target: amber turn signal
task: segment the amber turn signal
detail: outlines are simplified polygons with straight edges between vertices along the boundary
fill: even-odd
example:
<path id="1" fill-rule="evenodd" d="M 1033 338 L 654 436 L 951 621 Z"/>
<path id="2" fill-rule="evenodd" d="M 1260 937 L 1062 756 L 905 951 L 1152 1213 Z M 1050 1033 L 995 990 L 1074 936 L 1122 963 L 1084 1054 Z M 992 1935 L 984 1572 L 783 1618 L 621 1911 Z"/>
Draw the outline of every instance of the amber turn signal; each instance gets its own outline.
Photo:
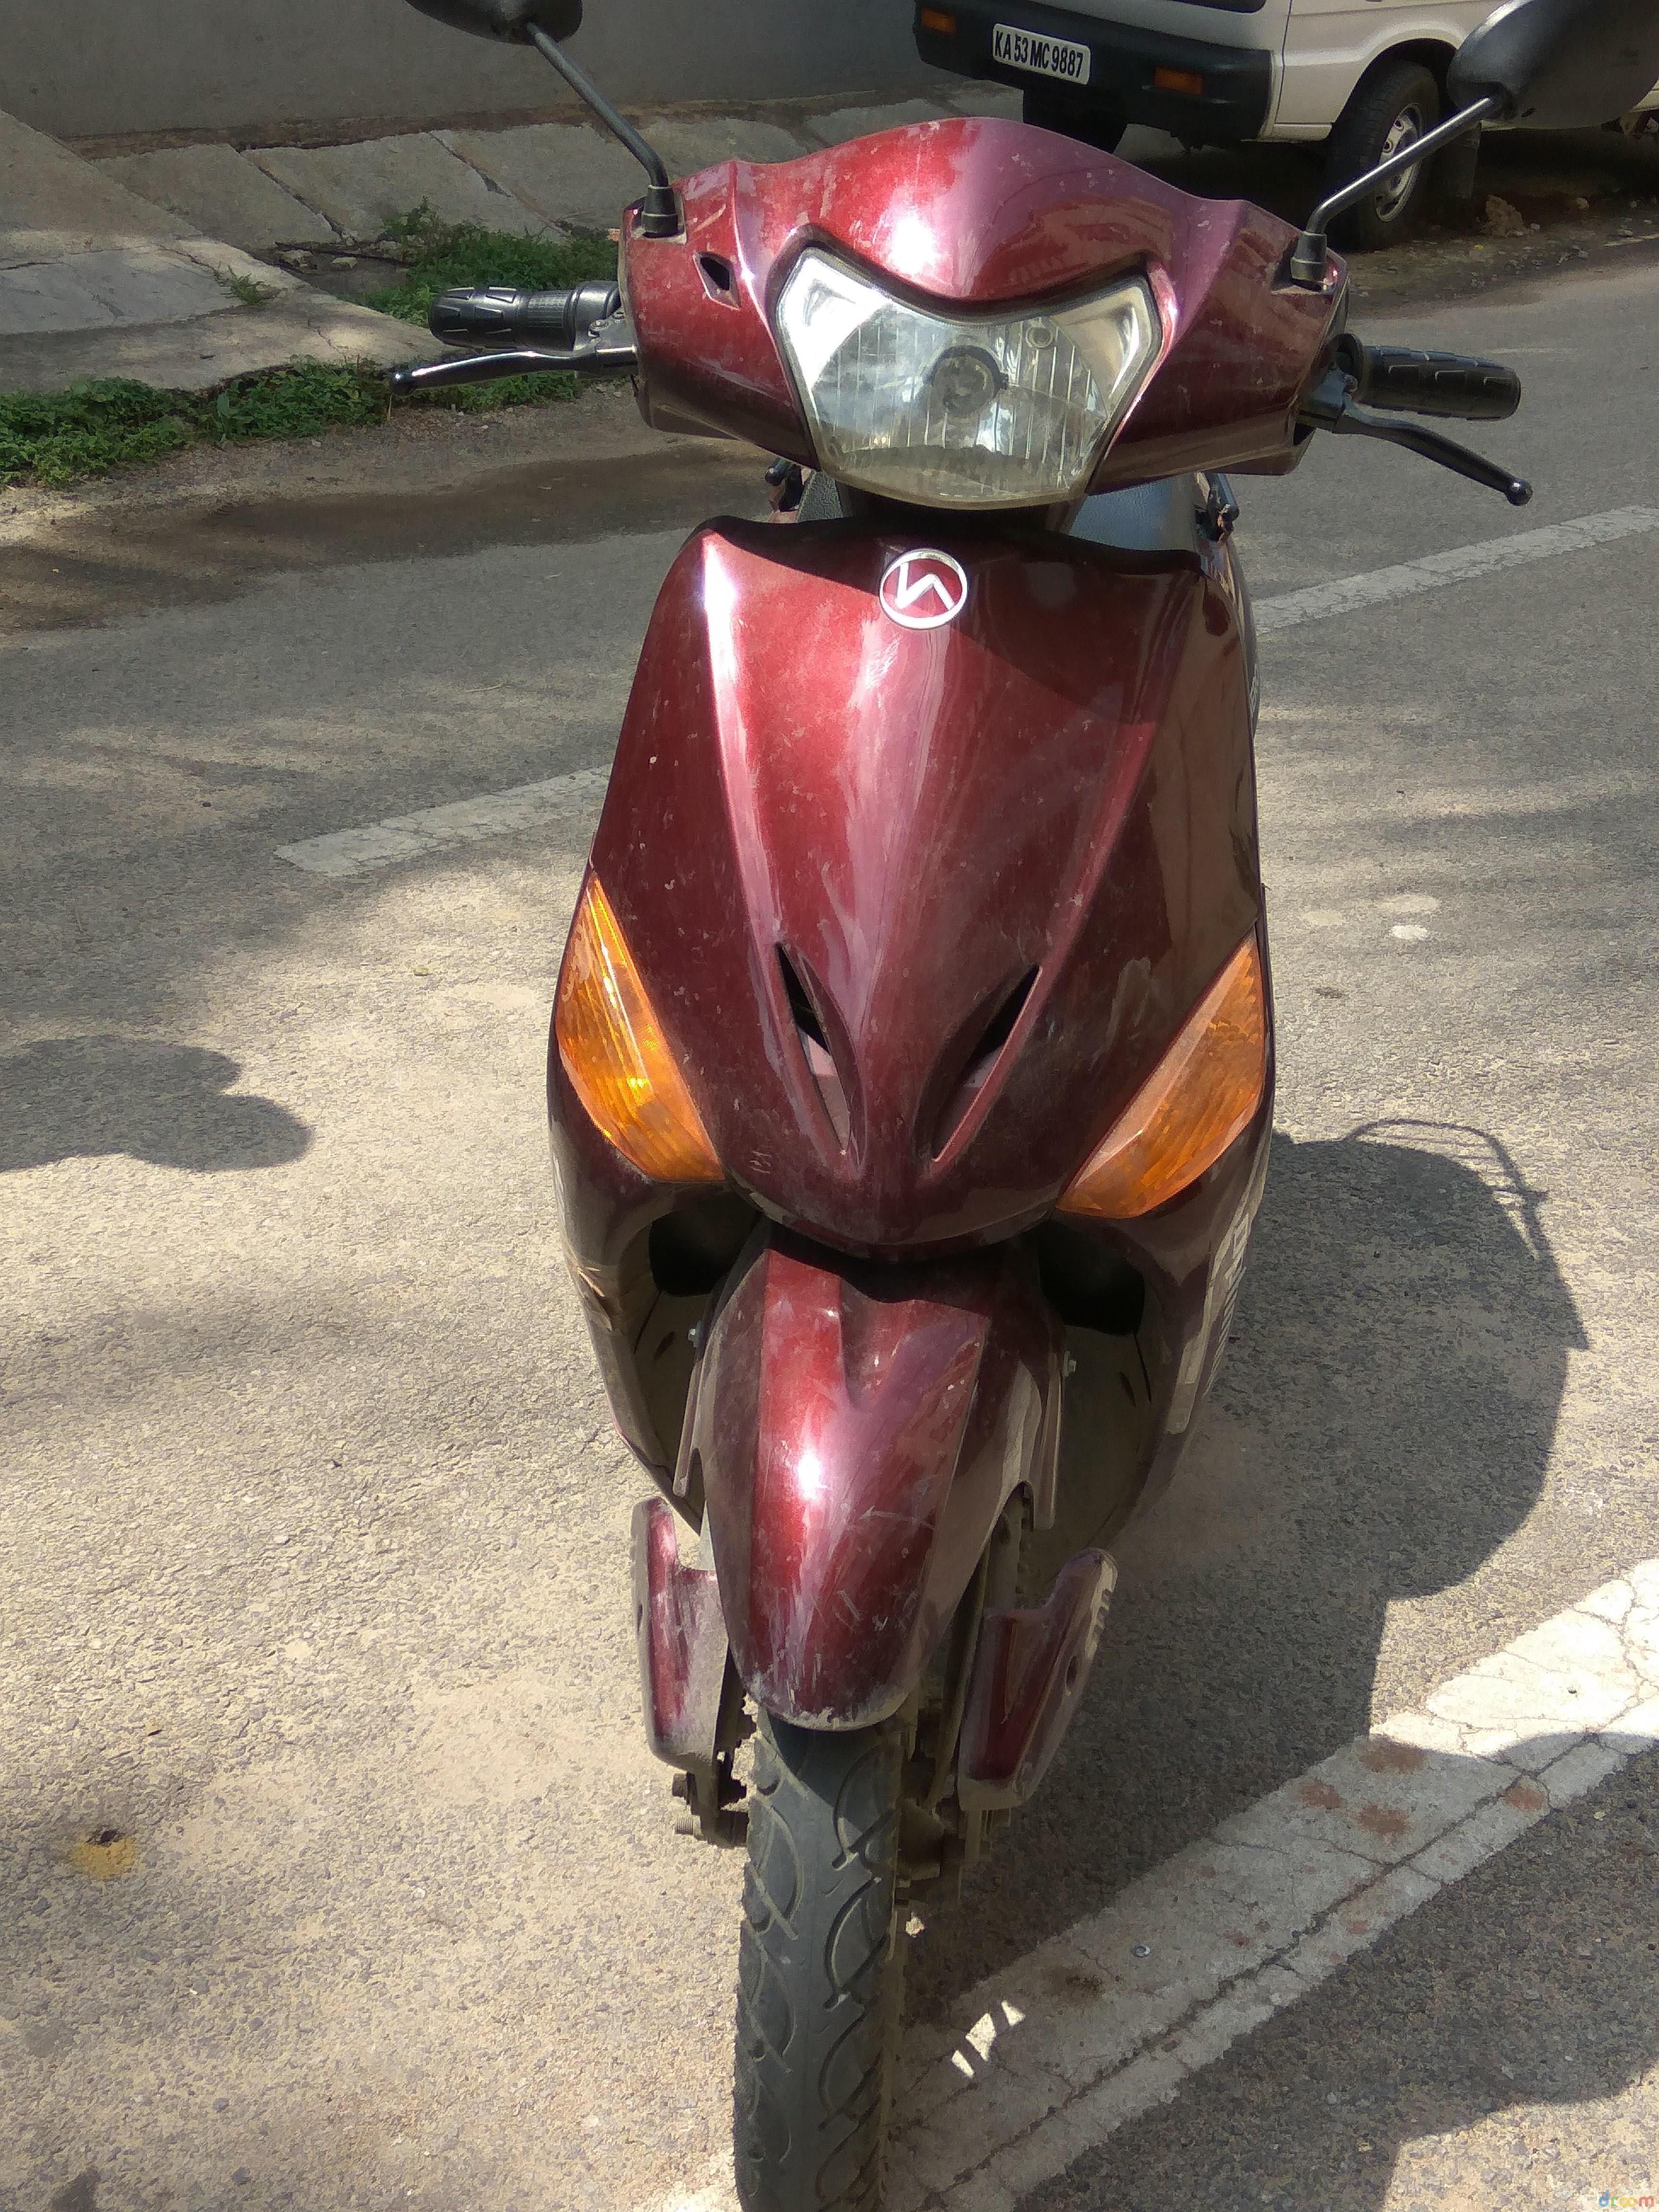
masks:
<path id="1" fill-rule="evenodd" d="M 714 1151 L 653 1010 L 619 924 L 597 877 L 590 877 L 571 930 L 556 1004 L 555 1032 L 562 1062 L 586 1111 L 610 1142 L 644 1175 L 661 1182 L 688 1183 L 724 1180 Z"/>
<path id="2" fill-rule="evenodd" d="M 920 25 L 922 29 L 946 35 L 954 35 L 957 27 L 956 16 L 952 14 L 932 9 L 923 8 L 920 13 Z"/>
<path id="3" fill-rule="evenodd" d="M 1153 81 L 1157 88 L 1194 97 L 1203 97 L 1204 80 L 1200 74 L 1158 65 L 1153 71 Z"/>
<path id="4" fill-rule="evenodd" d="M 1059 1202 L 1060 1212 L 1110 1220 L 1145 1215 L 1176 1195 L 1215 1162 L 1252 1120 L 1261 1101 L 1267 1074 L 1266 997 L 1260 956 L 1254 934 L 1234 954 L 1146 1081 Z"/>

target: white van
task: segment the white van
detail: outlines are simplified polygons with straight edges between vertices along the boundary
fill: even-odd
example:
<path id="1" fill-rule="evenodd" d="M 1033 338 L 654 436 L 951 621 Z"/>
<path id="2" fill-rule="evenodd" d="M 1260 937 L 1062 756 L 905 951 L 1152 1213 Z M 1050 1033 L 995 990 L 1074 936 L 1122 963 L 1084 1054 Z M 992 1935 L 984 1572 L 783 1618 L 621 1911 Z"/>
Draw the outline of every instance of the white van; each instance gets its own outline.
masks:
<path id="1" fill-rule="evenodd" d="M 1446 69 L 1459 44 L 1490 12 L 1494 0 L 1069 0 L 1060 7 L 1025 0 L 921 0 L 915 16 L 916 45 L 922 59 L 955 73 L 1020 87 L 1026 119 L 1112 151 L 1131 123 L 1160 129 L 1192 147 L 1262 140 L 1328 142 L 1327 175 L 1332 185 L 1357 176 L 1433 125 L 1443 109 Z M 1425 189 L 1422 173 L 1413 169 L 1349 213 L 1342 225 L 1344 244 L 1373 248 L 1401 236 Z M 1474 137 L 1441 158 L 1440 183 L 1454 196 L 1472 187 L 1475 143 Z"/>

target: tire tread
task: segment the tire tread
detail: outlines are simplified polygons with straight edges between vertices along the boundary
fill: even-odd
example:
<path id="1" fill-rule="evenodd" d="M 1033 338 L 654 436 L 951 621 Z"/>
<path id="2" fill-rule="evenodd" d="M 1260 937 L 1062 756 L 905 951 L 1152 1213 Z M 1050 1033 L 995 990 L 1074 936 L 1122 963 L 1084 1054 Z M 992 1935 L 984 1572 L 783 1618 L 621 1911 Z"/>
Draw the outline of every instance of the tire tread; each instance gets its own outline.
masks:
<path id="1" fill-rule="evenodd" d="M 1382 136 L 1407 100 L 1416 94 L 1430 128 L 1438 118 L 1441 97 L 1431 70 L 1409 55 L 1394 54 L 1376 62 L 1355 88 L 1328 143 L 1327 188 L 1346 183 L 1374 164 Z M 1372 203 L 1367 200 L 1346 211 L 1332 226 L 1332 235 L 1342 246 L 1375 251 L 1407 236 L 1428 196 L 1430 176 L 1419 169 L 1414 188 L 1395 216 L 1380 222 Z M 1425 170 L 1432 172 L 1436 157 L 1431 156 Z"/>
<path id="2" fill-rule="evenodd" d="M 902 1967 L 894 1941 L 901 1747 L 891 1727 L 845 1734 L 811 1733 L 763 1716 L 751 1789 L 737 2005 L 734 2126 L 738 2195 L 745 2212 L 878 2212 L 891 2027 L 896 2013 L 895 1978 Z"/>

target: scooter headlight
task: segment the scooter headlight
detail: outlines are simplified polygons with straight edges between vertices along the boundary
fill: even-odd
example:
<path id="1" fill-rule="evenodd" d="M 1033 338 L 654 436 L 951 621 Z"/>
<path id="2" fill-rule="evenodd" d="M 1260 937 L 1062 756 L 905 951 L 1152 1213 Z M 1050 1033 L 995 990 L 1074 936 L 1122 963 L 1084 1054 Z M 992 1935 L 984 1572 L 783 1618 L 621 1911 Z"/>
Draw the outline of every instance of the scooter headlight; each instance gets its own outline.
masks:
<path id="1" fill-rule="evenodd" d="M 1139 277 L 1121 281 L 1095 298 L 1052 311 L 975 318 L 933 314 L 890 295 L 866 277 L 815 249 L 802 254 L 778 296 L 779 339 L 798 386 L 821 467 L 841 481 L 900 499 L 940 506 L 1030 506 L 1075 497 L 1085 489 L 1107 440 L 1140 389 L 1158 351 L 1161 331 L 1149 286 Z"/>

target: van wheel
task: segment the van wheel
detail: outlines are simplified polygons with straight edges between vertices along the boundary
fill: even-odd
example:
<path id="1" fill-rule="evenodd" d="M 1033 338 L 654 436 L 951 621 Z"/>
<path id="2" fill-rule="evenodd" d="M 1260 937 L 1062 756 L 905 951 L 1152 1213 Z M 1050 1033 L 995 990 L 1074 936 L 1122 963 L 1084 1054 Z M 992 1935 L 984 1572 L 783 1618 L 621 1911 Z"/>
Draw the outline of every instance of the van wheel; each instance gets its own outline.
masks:
<path id="1" fill-rule="evenodd" d="M 1413 61 L 1380 64 L 1358 87 L 1331 134 L 1323 191 L 1330 191 L 1351 181 L 1433 128 L 1439 118 L 1441 98 L 1431 72 Z M 1390 181 L 1332 223 L 1333 236 L 1342 247 L 1376 250 L 1395 243 L 1406 235 L 1426 198 L 1430 179 L 1420 165 Z"/>
<path id="2" fill-rule="evenodd" d="M 1115 153 L 1127 128 L 1127 118 L 1108 108 L 1090 106 L 1046 90 L 1025 89 L 1022 94 L 1022 116 L 1027 125 L 1066 136 L 1104 152 Z"/>

